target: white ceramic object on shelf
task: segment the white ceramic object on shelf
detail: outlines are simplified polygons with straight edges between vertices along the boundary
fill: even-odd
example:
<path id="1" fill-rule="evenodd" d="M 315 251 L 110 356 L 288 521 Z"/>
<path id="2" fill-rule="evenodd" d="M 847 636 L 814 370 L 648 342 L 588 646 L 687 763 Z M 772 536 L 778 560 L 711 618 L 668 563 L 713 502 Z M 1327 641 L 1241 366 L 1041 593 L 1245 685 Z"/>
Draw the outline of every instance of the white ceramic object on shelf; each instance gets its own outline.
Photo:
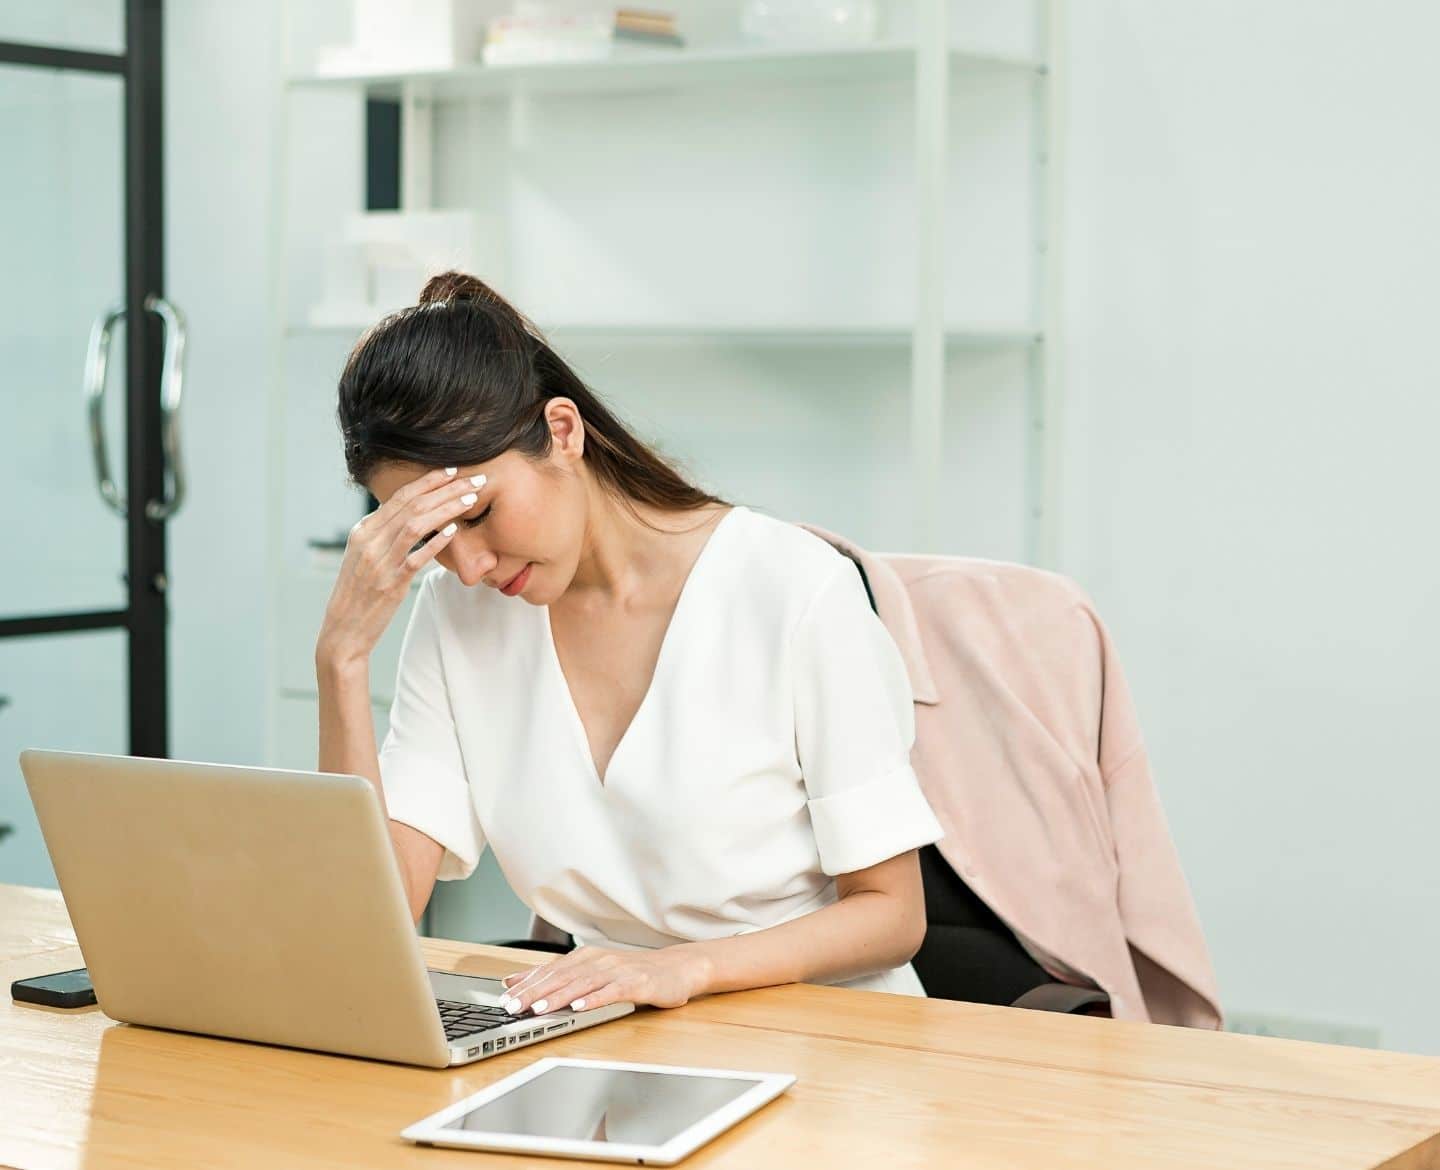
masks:
<path id="1" fill-rule="evenodd" d="M 327 246 L 321 297 L 308 314 L 308 326 L 362 328 L 395 310 L 415 303 L 427 278 L 450 267 L 474 273 L 493 285 L 504 288 L 506 260 L 503 225 L 496 218 L 469 211 L 369 212 L 355 214 L 346 221 L 342 238 Z"/>
<path id="2" fill-rule="evenodd" d="M 480 60 L 488 21 L 508 11 L 508 0 L 353 0 L 353 43 L 323 47 L 317 57 L 316 70 L 321 76 L 426 69 L 448 69 Z"/>
<path id="3" fill-rule="evenodd" d="M 742 34 L 748 39 L 757 42 L 834 46 L 865 45 L 875 41 L 878 30 L 879 14 L 876 0 L 742 0 L 740 14 Z"/>

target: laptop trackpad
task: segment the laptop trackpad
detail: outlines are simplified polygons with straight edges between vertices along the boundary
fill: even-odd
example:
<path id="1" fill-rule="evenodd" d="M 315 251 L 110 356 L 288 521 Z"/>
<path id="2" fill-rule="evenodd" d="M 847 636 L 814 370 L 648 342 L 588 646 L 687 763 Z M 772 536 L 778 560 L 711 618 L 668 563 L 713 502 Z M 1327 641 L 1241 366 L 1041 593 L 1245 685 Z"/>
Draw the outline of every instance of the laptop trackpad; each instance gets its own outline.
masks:
<path id="1" fill-rule="evenodd" d="M 438 999 L 494 1007 L 498 1007 L 501 996 L 507 991 L 501 979 L 456 974 L 432 970 L 427 970 L 434 995 Z"/>

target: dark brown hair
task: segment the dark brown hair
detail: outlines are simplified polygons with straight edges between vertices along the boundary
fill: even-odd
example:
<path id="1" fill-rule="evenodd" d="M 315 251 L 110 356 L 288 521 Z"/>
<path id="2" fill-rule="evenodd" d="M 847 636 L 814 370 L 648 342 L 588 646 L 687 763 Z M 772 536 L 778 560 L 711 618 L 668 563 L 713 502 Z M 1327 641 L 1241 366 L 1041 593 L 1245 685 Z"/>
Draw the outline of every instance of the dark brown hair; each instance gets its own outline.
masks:
<path id="1" fill-rule="evenodd" d="M 432 467 L 480 464 L 513 450 L 538 460 L 550 452 L 552 439 L 543 410 L 550 399 L 563 396 L 575 402 L 585 429 L 584 459 L 601 485 L 632 507 L 638 502 L 664 510 L 685 511 L 725 502 L 697 488 L 648 445 L 636 437 L 558 355 L 535 326 L 479 278 L 451 270 L 428 280 L 416 305 L 388 315 L 365 334 L 351 352 L 339 382 L 337 414 L 349 476 L 362 486 L 383 463 L 400 462 Z"/>

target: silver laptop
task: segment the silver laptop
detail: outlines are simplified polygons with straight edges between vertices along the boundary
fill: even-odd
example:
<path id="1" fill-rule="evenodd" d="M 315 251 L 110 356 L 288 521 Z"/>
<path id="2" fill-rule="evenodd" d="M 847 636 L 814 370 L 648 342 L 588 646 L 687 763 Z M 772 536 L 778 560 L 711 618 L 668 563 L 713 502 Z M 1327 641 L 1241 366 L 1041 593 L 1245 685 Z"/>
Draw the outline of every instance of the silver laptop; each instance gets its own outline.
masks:
<path id="1" fill-rule="evenodd" d="M 463 1064 L 629 1014 L 632 1003 L 515 1018 L 500 1008 L 501 980 L 426 970 L 376 793 L 361 777 L 30 749 L 20 754 L 20 764 L 101 1009 L 113 1019 L 142 1025 L 432 1067 Z"/>

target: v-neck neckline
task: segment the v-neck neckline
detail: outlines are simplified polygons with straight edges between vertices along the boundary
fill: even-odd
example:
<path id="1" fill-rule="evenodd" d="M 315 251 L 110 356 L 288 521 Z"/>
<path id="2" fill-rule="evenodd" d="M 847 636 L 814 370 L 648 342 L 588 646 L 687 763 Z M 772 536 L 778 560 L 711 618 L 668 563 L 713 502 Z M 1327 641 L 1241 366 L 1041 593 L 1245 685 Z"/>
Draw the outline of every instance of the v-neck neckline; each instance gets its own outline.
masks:
<path id="1" fill-rule="evenodd" d="M 585 725 L 560 659 L 554 636 L 549 606 L 543 607 L 541 625 L 555 674 L 569 711 L 572 728 L 594 785 L 603 791 L 608 789 L 617 759 L 649 706 L 651 697 L 666 661 L 674 631 L 682 616 L 692 589 L 721 531 L 742 508 L 735 504 L 722 516 L 708 535 L 687 573 L 664 631 L 651 675 L 642 698 L 612 750 L 603 777 L 598 768 Z"/>

